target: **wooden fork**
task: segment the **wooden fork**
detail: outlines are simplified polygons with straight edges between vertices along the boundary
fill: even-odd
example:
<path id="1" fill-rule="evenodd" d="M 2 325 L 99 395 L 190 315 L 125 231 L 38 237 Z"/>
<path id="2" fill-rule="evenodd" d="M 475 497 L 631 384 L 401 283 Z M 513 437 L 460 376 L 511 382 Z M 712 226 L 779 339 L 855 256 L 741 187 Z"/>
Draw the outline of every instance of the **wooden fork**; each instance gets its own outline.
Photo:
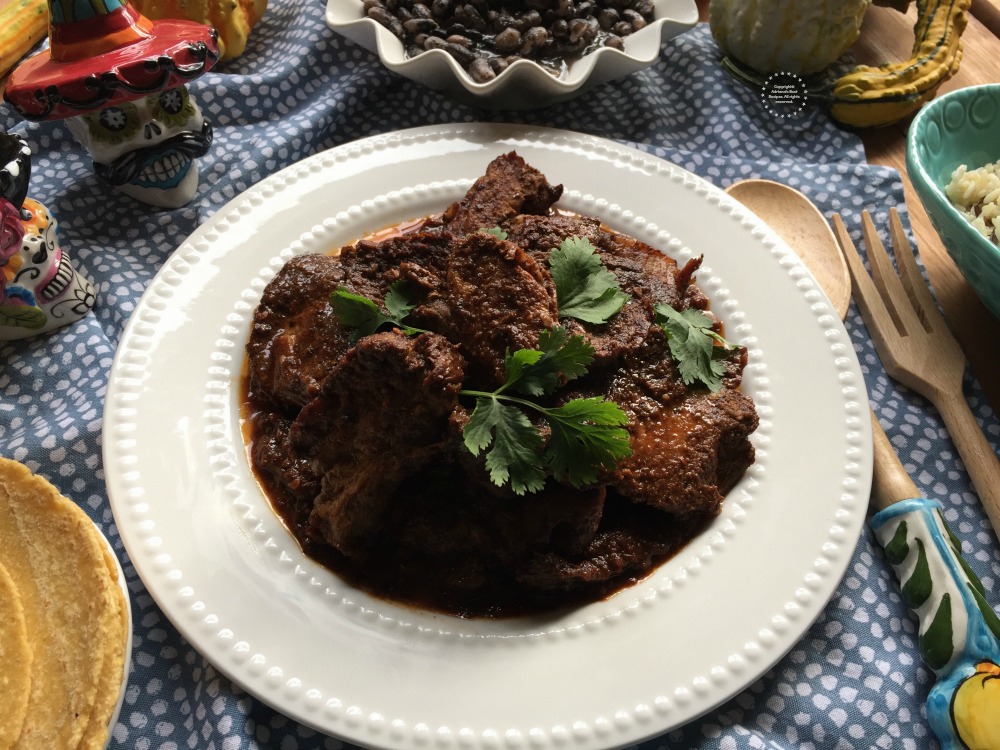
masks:
<path id="1" fill-rule="evenodd" d="M 897 275 L 867 211 L 862 212 L 862 226 L 872 274 L 868 273 L 840 217 L 834 213 L 832 217 L 836 235 L 846 258 L 852 279 L 853 294 L 885 369 L 891 377 L 928 399 L 939 412 L 965 465 L 995 532 L 1000 536 L 1000 462 L 975 419 L 963 394 L 963 380 L 966 362 L 963 352 L 949 330 L 920 272 L 896 210 L 890 208 L 890 233 L 899 271 Z"/>

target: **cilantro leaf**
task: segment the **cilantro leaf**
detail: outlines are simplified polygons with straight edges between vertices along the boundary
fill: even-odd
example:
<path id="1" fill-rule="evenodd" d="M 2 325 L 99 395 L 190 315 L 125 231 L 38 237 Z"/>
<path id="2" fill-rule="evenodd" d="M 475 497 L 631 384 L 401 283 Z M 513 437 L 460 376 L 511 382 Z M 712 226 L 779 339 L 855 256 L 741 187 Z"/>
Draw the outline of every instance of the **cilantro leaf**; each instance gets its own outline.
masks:
<path id="1" fill-rule="evenodd" d="M 540 349 L 520 349 L 512 353 L 508 351 L 505 360 L 505 383 L 497 392 L 501 392 L 508 389 L 516 390 L 533 395 L 541 395 L 547 391 L 543 388 L 532 388 L 531 383 L 537 378 L 544 378 L 547 371 L 540 371 L 536 376 L 528 377 L 527 373 L 533 370 L 535 365 L 543 358 L 544 354 Z M 558 373 L 553 373 L 553 379 L 557 379 Z M 522 380 L 526 380 L 524 384 L 520 384 Z"/>
<path id="2" fill-rule="evenodd" d="M 537 429 L 519 408 L 501 403 L 498 397 L 477 397 L 475 408 L 463 432 L 465 444 L 473 454 L 478 456 L 481 451 L 493 444 L 493 448 L 486 454 L 486 465 L 492 481 L 498 486 L 502 486 L 509 481 L 513 491 L 519 495 L 540 490 L 544 484 L 545 478 L 541 454 L 542 440 Z"/>
<path id="3" fill-rule="evenodd" d="M 565 381 L 571 380 L 585 374 L 594 357 L 594 348 L 581 336 L 572 336 L 560 325 L 539 335 L 539 350 L 519 350 L 506 358 L 507 387 L 519 392 L 534 396 L 539 396 L 551 393 Z"/>
<path id="4" fill-rule="evenodd" d="M 415 306 L 408 298 L 406 286 L 404 281 L 400 280 L 392 284 L 384 300 L 386 309 L 395 322 L 399 322 L 409 314 Z"/>
<path id="5" fill-rule="evenodd" d="M 364 296 L 349 292 L 346 288 L 340 287 L 331 294 L 330 303 L 334 313 L 345 326 L 355 329 L 354 335 L 358 338 L 374 333 L 382 326 L 392 322 L 392 318 L 383 314 L 376 304 Z"/>
<path id="6" fill-rule="evenodd" d="M 629 298 L 620 288 L 617 279 L 613 273 L 604 267 L 602 259 L 590 241 L 581 237 L 570 237 L 563 241 L 558 248 L 551 251 L 549 262 L 551 274 L 557 290 L 557 301 L 560 316 L 576 318 L 585 322 L 598 324 L 607 322 L 610 317 L 617 313 Z"/>
<path id="7" fill-rule="evenodd" d="M 508 234 L 504 231 L 498 227 L 493 227 L 489 228 L 485 228 L 478 230 L 491 235 L 501 240 L 505 240 L 508 238 Z"/>
<path id="8" fill-rule="evenodd" d="M 426 330 L 409 326 L 402 322 L 414 307 L 407 294 L 406 284 L 402 279 L 391 285 L 384 302 L 388 315 L 384 314 L 373 301 L 364 296 L 350 292 L 345 287 L 340 287 L 331 294 L 330 303 L 334 313 L 346 327 L 354 329 L 352 336 L 355 340 L 374 333 L 384 326 L 389 325 L 400 328 L 405 335 L 413 335 L 427 332 Z"/>
<path id="9" fill-rule="evenodd" d="M 687 386 L 699 381 L 713 392 L 722 388 L 722 377 L 725 373 L 725 366 L 719 355 L 732 348 L 731 344 L 712 330 L 713 321 L 702 311 L 691 308 L 679 312 L 668 304 L 657 304 L 655 308 L 656 318 L 667 334 L 670 351 L 678 366 L 683 381 Z M 715 346 L 716 342 L 722 346 Z"/>
<path id="10" fill-rule="evenodd" d="M 561 407 L 546 410 L 545 414 L 551 428 L 551 436 L 546 449 L 547 462 L 556 478 L 577 487 L 593 484 L 597 479 L 599 469 L 613 469 L 619 460 L 631 454 L 628 431 L 622 427 L 627 423 L 627 417 L 618 405 L 597 397 L 572 399 Z"/>
<path id="11" fill-rule="evenodd" d="M 583 375 L 593 358 L 593 348 L 580 336 L 570 336 L 564 328 L 557 327 L 540 335 L 539 349 L 516 351 L 506 357 L 505 383 L 494 392 L 462 390 L 461 394 L 476 397 L 476 406 L 463 431 L 464 444 L 476 457 L 487 448 L 486 463 L 492 481 L 499 486 L 509 483 L 514 493 L 536 492 L 544 486 L 546 468 L 558 479 L 579 487 L 596 482 L 599 469 L 609 469 L 630 452 L 628 432 L 621 426 L 627 423 L 627 417 L 617 405 L 597 397 L 574 399 L 557 408 L 545 407 L 526 399 L 503 394 L 509 389 L 533 396 L 549 394 L 565 381 Z M 551 428 L 551 437 L 543 452 L 543 440 L 539 431 L 526 416 L 524 409 L 531 409 L 544 416 Z"/>

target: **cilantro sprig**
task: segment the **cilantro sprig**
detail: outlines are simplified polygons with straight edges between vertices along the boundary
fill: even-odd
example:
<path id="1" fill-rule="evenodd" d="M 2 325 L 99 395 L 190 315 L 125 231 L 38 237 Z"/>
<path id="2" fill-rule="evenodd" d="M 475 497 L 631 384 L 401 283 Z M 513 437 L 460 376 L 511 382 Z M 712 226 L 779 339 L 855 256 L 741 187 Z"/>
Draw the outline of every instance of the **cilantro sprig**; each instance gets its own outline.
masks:
<path id="1" fill-rule="evenodd" d="M 699 381 L 713 392 L 722 388 L 722 377 L 725 373 L 725 364 L 721 360 L 735 347 L 712 329 L 713 321 L 702 311 L 692 308 L 679 311 L 667 304 L 658 304 L 654 307 L 657 322 L 662 326 L 666 333 L 671 354 L 678 366 L 678 370 L 685 385 L 691 385 Z"/>
<path id="2" fill-rule="evenodd" d="M 409 299 L 405 282 L 401 279 L 391 285 L 384 301 L 387 314 L 383 312 L 373 301 L 364 296 L 350 292 L 345 287 L 340 287 L 331 294 L 330 303 L 334 313 L 345 326 L 354 329 L 352 335 L 355 340 L 374 333 L 383 327 L 390 325 L 398 328 L 408 336 L 428 331 L 407 325 L 403 321 L 416 306 Z"/>
<path id="3" fill-rule="evenodd" d="M 621 291 L 616 276 L 604 266 L 602 259 L 591 242 L 586 238 L 576 236 L 568 238 L 550 252 L 549 262 L 550 270 L 556 289 L 560 317 L 569 317 L 595 324 L 606 323 L 628 301 L 629 295 Z"/>
<path id="4" fill-rule="evenodd" d="M 505 240 L 508 238 L 508 234 L 499 227 L 492 227 L 488 228 L 485 228 L 478 230 L 486 234 L 492 235 L 494 237 L 500 240 Z"/>
<path id="5" fill-rule="evenodd" d="M 579 488 L 596 482 L 600 469 L 613 469 L 618 461 L 631 453 L 625 413 L 615 404 L 598 397 L 573 399 L 558 407 L 545 407 L 527 398 L 509 395 L 508 391 L 534 397 L 550 394 L 564 382 L 585 374 L 594 354 L 593 348 L 580 336 L 570 336 L 566 330 L 558 326 L 540 335 L 538 349 L 520 349 L 505 357 L 505 383 L 493 392 L 462 389 L 459 394 L 476 397 L 476 405 L 462 434 L 466 446 L 475 457 L 488 449 L 485 460 L 492 481 L 499 486 L 508 484 L 517 495 L 539 491 L 544 486 L 547 469 L 558 480 Z M 552 433 L 546 445 L 539 430 L 529 419 L 525 409 L 539 413 L 547 422 Z"/>

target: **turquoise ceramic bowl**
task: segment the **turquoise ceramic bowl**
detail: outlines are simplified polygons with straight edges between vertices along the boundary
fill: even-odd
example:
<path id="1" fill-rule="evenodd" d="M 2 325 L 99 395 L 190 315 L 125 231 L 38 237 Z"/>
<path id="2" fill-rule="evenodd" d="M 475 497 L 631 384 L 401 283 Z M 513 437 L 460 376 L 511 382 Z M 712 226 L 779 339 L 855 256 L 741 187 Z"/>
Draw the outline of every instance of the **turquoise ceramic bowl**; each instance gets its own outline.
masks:
<path id="1" fill-rule="evenodd" d="M 906 161 L 909 177 L 933 225 L 963 276 L 994 316 L 1000 318 L 1000 249 L 971 226 L 959 209 L 952 205 L 944 191 L 955 168 L 964 163 L 971 170 L 1000 159 L 1000 83 L 954 90 L 930 102 L 915 117 L 908 131 Z"/>

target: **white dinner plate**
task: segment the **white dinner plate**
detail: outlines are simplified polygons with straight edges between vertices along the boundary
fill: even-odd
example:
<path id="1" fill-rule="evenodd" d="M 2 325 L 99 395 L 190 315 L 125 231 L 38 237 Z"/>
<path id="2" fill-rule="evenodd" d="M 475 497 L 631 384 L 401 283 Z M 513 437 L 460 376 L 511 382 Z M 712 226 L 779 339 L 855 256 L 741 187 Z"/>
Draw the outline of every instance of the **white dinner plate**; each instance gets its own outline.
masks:
<path id="1" fill-rule="evenodd" d="M 110 376 L 105 415 L 104 465 L 115 519 L 132 561 L 153 598 L 192 645 L 249 693 L 303 724 L 361 745 L 396 750 L 424 748 L 610 748 L 630 744 L 690 721 L 744 689 L 792 647 L 824 607 L 849 563 L 865 516 L 871 480 L 871 439 L 864 381 L 846 330 L 808 271 L 765 225 L 715 187 L 670 163 L 609 141 L 559 130 L 488 124 L 431 126 L 372 137 L 314 155 L 262 181 L 220 210 L 176 250 L 150 284 L 124 331 Z M 249 467 L 240 421 L 241 374 L 250 321 L 264 286 L 287 259 L 298 253 L 330 251 L 381 227 L 440 211 L 463 194 L 494 156 L 513 149 L 565 190 L 559 206 L 591 215 L 684 261 L 703 254 L 698 280 L 732 338 L 750 350 L 743 388 L 758 404 L 757 461 L 727 498 L 720 516 L 677 555 L 633 587 L 565 614 L 491 621 L 428 613 L 381 601 L 351 587 L 304 555 L 268 505 Z"/>

